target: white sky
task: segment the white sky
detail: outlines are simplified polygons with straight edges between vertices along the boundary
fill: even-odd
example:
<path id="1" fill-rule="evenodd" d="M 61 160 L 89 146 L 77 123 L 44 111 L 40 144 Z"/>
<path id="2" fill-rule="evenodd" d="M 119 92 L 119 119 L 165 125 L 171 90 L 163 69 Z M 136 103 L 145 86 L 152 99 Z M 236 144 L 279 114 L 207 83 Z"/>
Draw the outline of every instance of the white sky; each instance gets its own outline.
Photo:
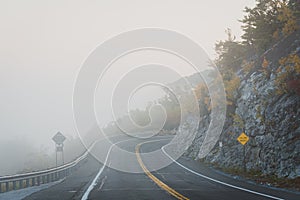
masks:
<path id="1" fill-rule="evenodd" d="M 26 138 L 37 146 L 46 145 L 53 145 L 51 138 L 58 130 L 68 136 L 76 135 L 72 114 L 72 93 L 76 75 L 82 62 L 97 45 L 117 34 L 129 30 L 145 27 L 159 27 L 178 31 L 190 37 L 202 46 L 208 53 L 210 57 L 214 57 L 213 47 L 216 41 L 225 38 L 224 30 L 228 27 L 232 29 L 233 33 L 239 37 L 241 35 L 240 24 L 237 20 L 243 17 L 242 9 L 246 6 L 254 6 L 254 0 L 239 0 L 215 1 L 193 0 L 188 1 L 162 0 L 153 0 L 149 1 L 139 0 L 115 1 L 117 0 L 101 1 L 90 0 L 86 1 L 71 1 L 53 0 L 49 1 L 31 0 L 24 1 L 6 0 L 1 0 L 0 5 L 0 108 L 0 123 L 1 139 L 0 144 L 8 139 L 19 138 Z"/>

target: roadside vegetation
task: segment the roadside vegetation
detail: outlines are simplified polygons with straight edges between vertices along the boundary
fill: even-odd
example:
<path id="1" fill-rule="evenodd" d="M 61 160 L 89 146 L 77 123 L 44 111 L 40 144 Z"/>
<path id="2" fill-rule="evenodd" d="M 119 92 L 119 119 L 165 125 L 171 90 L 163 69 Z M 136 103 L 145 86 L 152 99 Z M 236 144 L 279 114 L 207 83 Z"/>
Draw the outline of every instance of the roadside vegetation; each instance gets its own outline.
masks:
<path id="1" fill-rule="evenodd" d="M 221 167 L 217 165 L 211 165 L 210 163 L 206 163 L 206 164 L 209 168 L 210 166 L 216 169 L 231 175 L 232 176 L 243 177 L 243 178 L 254 182 L 257 184 L 268 186 L 281 188 L 290 189 L 297 191 L 300 191 L 300 177 L 293 179 L 288 179 L 284 177 L 279 177 L 275 175 L 268 175 L 264 174 L 260 171 L 256 170 L 252 170 L 245 172 L 242 169 L 238 168 L 227 168 Z"/>
<path id="2" fill-rule="evenodd" d="M 300 2 L 296 0 L 257 0 L 254 8 L 245 8 L 245 13 L 244 18 L 240 20 L 244 33 L 239 42 L 230 29 L 226 29 L 227 39 L 216 43 L 215 48 L 217 55 L 215 62 L 222 76 L 225 88 L 227 99 L 227 110 L 226 129 L 228 133 L 224 131 L 226 142 L 236 140 L 237 134 L 245 131 L 245 123 L 251 124 L 243 118 L 240 111 L 243 110 L 254 113 L 256 127 L 260 126 L 265 131 L 252 133 L 248 128 L 248 135 L 253 138 L 248 147 L 248 157 L 252 157 L 253 160 L 248 160 L 250 168 L 245 172 L 242 167 L 237 164 L 235 166 L 229 165 L 222 158 L 215 156 L 213 160 L 220 159 L 217 161 L 212 162 L 208 159 L 202 161 L 211 166 L 227 173 L 249 179 L 261 184 L 271 185 L 276 187 L 294 189 L 300 191 L 300 182 L 299 172 L 293 176 L 276 171 L 279 165 L 285 163 L 280 156 L 280 151 L 267 158 L 273 160 L 272 166 L 265 164 L 259 165 L 259 162 L 268 162 L 262 155 L 266 156 L 271 148 L 276 149 L 275 145 L 265 141 L 259 144 L 256 139 L 269 137 L 280 141 L 283 138 L 273 133 L 283 131 L 275 128 L 274 120 L 279 113 L 266 115 L 267 102 L 270 104 L 276 104 L 279 99 L 297 99 L 300 94 L 300 49 L 299 45 L 300 13 Z M 296 141 L 300 139 L 295 130 L 299 127 L 299 124 L 293 124 L 297 114 L 298 107 L 292 106 L 287 108 L 293 113 L 290 124 L 287 128 L 287 137 L 294 138 L 288 143 L 297 145 Z M 203 90 L 204 86 L 202 83 L 196 88 L 200 104 L 209 112 L 210 108 L 207 91 Z M 242 101 L 241 87 L 252 88 L 251 95 L 256 103 L 252 103 L 253 108 L 246 108 Z M 226 154 L 227 160 L 232 159 L 232 163 L 238 163 L 234 155 L 234 151 Z M 262 88 L 272 81 L 271 90 L 263 94 L 258 94 L 265 92 Z M 299 159 L 295 158 L 289 158 L 295 167 L 299 166 Z M 256 77 L 255 81 L 259 82 L 259 91 L 256 83 L 245 82 L 251 80 L 251 76 Z M 226 150 L 229 151 L 235 145 L 234 142 L 229 142 L 230 144 Z M 258 96 L 263 96 L 267 99 L 257 99 Z M 218 147 L 213 151 L 217 156 Z M 256 162 L 253 157 L 261 160 Z M 230 136 L 234 129 L 236 133 Z M 254 153 L 258 148 L 260 153 Z M 240 109 L 243 105 L 246 109 Z M 251 101 L 251 97 L 246 99 Z M 296 149 L 293 153 L 297 154 Z M 263 168 L 267 170 L 258 170 Z"/>
<path id="3" fill-rule="evenodd" d="M 268 52 L 272 50 L 279 43 L 299 29 L 300 11 L 300 5 L 299 1 L 293 0 L 288 1 L 278 0 L 257 0 L 255 8 L 250 8 L 246 7 L 244 11 L 245 13 L 244 17 L 241 21 L 244 33 L 241 41 L 237 41 L 231 30 L 229 28 L 225 31 L 227 35 L 227 39 L 216 43 L 215 48 L 217 55 L 215 62 L 222 76 L 226 92 L 228 109 L 227 117 L 231 117 L 236 124 L 241 124 L 239 117 L 234 114 L 236 102 L 238 95 L 238 91 L 241 81 L 241 77 L 245 78 L 255 71 L 262 72 L 268 80 L 272 71 L 276 71 L 277 75 L 276 80 L 276 95 L 281 95 L 287 93 L 296 93 L 300 95 L 300 63 L 299 52 L 294 52 L 277 59 L 277 63 L 274 63 L 274 59 L 270 62 L 266 56 Z M 199 101 L 203 101 L 209 110 L 210 106 L 207 100 L 207 94 L 203 93 L 204 84 L 202 83 L 195 89 L 198 95 Z"/>

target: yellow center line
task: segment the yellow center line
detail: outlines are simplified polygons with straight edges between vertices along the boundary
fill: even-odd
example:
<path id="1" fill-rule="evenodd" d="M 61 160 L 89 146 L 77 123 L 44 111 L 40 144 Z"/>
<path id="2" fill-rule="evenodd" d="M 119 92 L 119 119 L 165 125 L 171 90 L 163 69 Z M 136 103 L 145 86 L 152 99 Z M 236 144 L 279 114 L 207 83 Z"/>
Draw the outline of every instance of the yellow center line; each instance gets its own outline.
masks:
<path id="1" fill-rule="evenodd" d="M 182 200 L 189 200 L 189 199 L 176 191 L 161 181 L 148 170 L 142 161 L 139 151 L 140 151 L 140 147 L 142 143 L 140 143 L 135 147 L 135 151 L 137 158 L 138 161 L 141 167 L 147 176 L 155 182 L 159 187 L 163 189 L 176 198 Z"/>

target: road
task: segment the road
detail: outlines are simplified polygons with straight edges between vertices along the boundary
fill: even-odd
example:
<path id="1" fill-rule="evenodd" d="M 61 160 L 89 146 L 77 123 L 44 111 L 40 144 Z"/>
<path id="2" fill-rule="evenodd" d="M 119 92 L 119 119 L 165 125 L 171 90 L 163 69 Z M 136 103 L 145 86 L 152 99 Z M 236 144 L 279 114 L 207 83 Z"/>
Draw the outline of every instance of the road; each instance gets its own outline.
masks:
<path id="1" fill-rule="evenodd" d="M 100 142 L 96 144 L 92 154 L 105 154 L 105 165 L 101 164 L 91 154 L 78 170 L 60 183 L 56 185 L 28 196 L 26 200 L 45 199 L 129 199 L 214 199 L 223 200 L 241 199 L 245 200 L 252 199 L 300 199 L 300 195 L 286 191 L 273 189 L 251 183 L 222 174 L 196 161 L 181 157 L 168 166 L 161 169 L 152 171 L 152 163 L 143 156 L 143 153 L 150 152 L 160 149 L 170 141 L 171 136 L 156 136 L 149 139 L 140 139 L 122 135 L 111 139 L 114 144 L 109 147 L 103 148 L 104 144 Z M 115 152 L 116 146 L 130 152 L 135 156 L 128 159 Z M 130 173 L 114 169 L 109 166 L 119 166 L 123 169 L 138 170 L 143 173 Z M 166 154 L 164 159 L 172 159 Z"/>

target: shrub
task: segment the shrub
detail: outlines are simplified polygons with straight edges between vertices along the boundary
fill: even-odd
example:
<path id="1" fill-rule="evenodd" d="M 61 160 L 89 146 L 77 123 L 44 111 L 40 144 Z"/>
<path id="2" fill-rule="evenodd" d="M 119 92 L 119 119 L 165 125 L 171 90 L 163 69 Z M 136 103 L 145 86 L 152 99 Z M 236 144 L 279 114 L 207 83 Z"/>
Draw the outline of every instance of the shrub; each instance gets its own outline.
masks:
<path id="1" fill-rule="evenodd" d="M 276 93 L 279 95 L 290 92 L 295 92 L 299 95 L 300 69 L 300 59 L 298 55 L 294 53 L 293 53 L 291 54 L 290 54 L 286 57 L 281 58 L 279 61 L 280 67 L 277 71 L 279 74 L 276 79 L 275 83 L 277 87 L 277 89 Z"/>

